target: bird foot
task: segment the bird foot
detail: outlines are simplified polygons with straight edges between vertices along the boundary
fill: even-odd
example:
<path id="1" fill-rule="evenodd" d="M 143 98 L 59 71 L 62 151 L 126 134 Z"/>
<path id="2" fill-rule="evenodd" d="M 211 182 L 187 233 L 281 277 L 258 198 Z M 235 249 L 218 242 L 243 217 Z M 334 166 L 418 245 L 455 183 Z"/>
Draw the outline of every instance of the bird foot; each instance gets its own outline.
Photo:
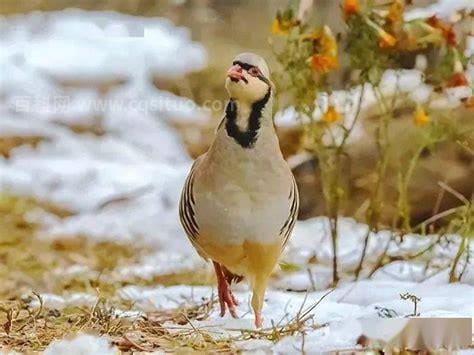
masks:
<path id="1" fill-rule="evenodd" d="M 238 318 L 235 307 L 239 304 L 237 301 L 231 290 L 230 286 L 225 277 L 222 271 L 221 265 L 215 262 L 214 263 L 215 270 L 218 283 L 218 295 L 220 307 L 220 315 L 222 318 L 225 314 L 227 308 L 233 318 Z"/>
<path id="2" fill-rule="evenodd" d="M 229 287 L 229 292 L 233 302 L 235 306 L 238 306 L 239 304 L 238 300 L 236 298 L 233 294 L 231 288 L 230 290 L 230 285 Z"/>
<path id="3" fill-rule="evenodd" d="M 229 312 L 233 318 L 238 318 L 235 307 L 237 306 L 236 300 L 230 289 L 230 288 L 226 281 L 225 284 L 219 285 L 219 298 L 221 313 L 220 311 L 220 316 L 222 317 L 224 316 L 226 312 L 226 307 L 229 311 Z"/>

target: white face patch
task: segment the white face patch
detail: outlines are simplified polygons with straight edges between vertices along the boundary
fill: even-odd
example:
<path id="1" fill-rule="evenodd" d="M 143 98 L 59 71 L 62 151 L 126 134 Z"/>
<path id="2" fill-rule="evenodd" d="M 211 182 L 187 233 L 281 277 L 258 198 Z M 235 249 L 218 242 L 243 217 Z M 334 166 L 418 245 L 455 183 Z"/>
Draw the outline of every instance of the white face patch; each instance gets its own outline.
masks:
<path id="1" fill-rule="evenodd" d="M 261 100 L 266 94 L 271 84 L 269 78 L 269 70 L 267 64 L 260 56 L 250 53 L 242 53 L 235 57 L 233 63 L 240 71 L 240 79 L 228 77 L 225 86 L 231 98 L 251 104 L 252 103 Z"/>
<path id="2" fill-rule="evenodd" d="M 231 98 L 244 102 L 251 104 L 252 103 L 261 100 L 266 94 L 269 88 L 268 84 L 256 77 L 250 75 L 244 71 L 243 76 L 246 80 L 233 81 L 227 77 L 225 86 Z"/>

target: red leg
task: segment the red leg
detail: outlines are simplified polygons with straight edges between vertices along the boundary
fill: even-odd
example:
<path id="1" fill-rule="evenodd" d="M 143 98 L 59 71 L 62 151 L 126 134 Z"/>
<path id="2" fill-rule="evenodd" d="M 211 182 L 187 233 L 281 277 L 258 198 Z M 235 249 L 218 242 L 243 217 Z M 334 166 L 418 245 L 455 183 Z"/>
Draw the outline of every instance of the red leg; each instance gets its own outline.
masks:
<path id="1" fill-rule="evenodd" d="M 238 307 L 239 303 L 238 301 L 233 294 L 231 289 L 229 285 L 229 292 L 232 299 L 232 301 L 236 307 L 237 305 Z"/>
<path id="2" fill-rule="evenodd" d="M 221 267 L 222 271 L 226 280 L 229 285 L 232 285 L 232 281 L 233 282 L 237 283 L 241 281 L 243 277 L 241 276 L 236 275 L 232 273 L 226 268 L 222 266 Z M 239 303 L 233 294 L 231 289 L 229 286 L 229 291 L 231 295 L 233 301 L 235 305 L 238 305 Z"/>
<path id="3" fill-rule="evenodd" d="M 260 329 L 262 327 L 263 323 L 263 319 L 260 311 L 259 311 L 255 313 L 255 325 L 257 329 Z"/>
<path id="4" fill-rule="evenodd" d="M 235 302 L 235 298 L 231 292 L 229 284 L 226 279 L 223 272 L 221 265 L 216 262 L 213 262 L 218 284 L 218 293 L 220 308 L 221 312 L 220 313 L 221 317 L 225 316 L 226 308 L 228 309 L 232 317 L 237 318 L 235 307 L 237 303 Z"/>

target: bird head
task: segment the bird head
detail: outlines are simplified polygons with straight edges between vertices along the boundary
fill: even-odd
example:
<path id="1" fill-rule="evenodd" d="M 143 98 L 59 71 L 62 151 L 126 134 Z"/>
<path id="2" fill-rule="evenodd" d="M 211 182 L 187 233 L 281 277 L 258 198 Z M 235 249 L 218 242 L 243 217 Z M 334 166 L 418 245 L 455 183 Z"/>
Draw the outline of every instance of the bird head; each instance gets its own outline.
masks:
<path id="1" fill-rule="evenodd" d="M 228 71 L 225 86 L 231 98 L 242 102 L 253 103 L 262 99 L 268 92 L 272 88 L 272 84 L 270 80 L 270 72 L 268 66 L 263 58 L 253 53 L 241 53 L 234 58 L 232 65 Z"/>

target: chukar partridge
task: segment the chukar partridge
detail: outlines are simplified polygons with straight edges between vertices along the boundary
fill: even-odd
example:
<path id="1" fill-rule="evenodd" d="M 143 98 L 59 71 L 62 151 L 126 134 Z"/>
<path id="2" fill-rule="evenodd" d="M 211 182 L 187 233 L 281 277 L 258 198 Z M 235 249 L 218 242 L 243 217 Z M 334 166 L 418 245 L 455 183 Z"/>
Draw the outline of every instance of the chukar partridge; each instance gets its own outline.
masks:
<path id="1" fill-rule="evenodd" d="M 298 191 L 293 175 L 281 152 L 272 117 L 272 86 L 269 69 L 263 58 L 251 53 L 242 53 L 235 58 L 227 74 L 225 85 L 230 98 L 225 111 L 225 116 L 219 126 L 209 150 L 194 162 L 183 189 L 180 204 L 180 218 L 184 229 L 194 247 L 203 258 L 212 260 L 217 278 L 221 317 L 225 314 L 227 308 L 233 317 L 237 317 L 235 309 L 237 302 L 230 288 L 231 283 L 246 277 L 253 291 L 251 303 L 255 316 L 256 327 L 263 325 L 261 313 L 268 280 L 291 233 L 297 218 L 299 202 Z"/>

